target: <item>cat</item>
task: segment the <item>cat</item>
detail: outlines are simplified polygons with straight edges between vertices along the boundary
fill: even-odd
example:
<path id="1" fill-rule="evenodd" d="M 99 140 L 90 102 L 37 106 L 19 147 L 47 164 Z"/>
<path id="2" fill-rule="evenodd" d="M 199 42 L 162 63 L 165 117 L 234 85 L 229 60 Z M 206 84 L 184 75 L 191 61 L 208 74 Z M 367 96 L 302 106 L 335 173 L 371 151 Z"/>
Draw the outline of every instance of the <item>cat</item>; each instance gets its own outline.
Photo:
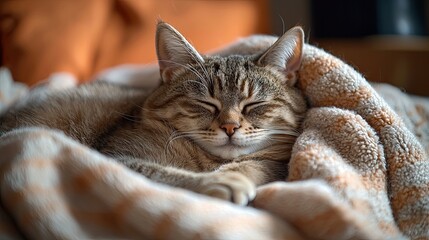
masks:
<path id="1" fill-rule="evenodd" d="M 158 22 L 156 34 L 156 49 L 162 82 L 160 86 L 150 91 L 115 85 L 96 81 L 73 88 L 60 91 L 48 92 L 43 96 L 30 96 L 25 103 L 17 104 L 0 117 L 0 135 L 19 127 L 44 127 L 58 129 L 77 141 L 113 158 L 132 169 L 155 181 L 244 205 L 248 204 L 256 195 L 255 187 L 272 181 L 285 179 L 292 146 L 299 133 L 300 123 L 306 111 L 306 103 L 301 93 L 295 86 L 302 57 L 304 33 L 300 27 L 293 28 L 280 37 L 271 47 L 260 53 L 253 55 L 203 56 L 172 26 L 164 22 Z"/>

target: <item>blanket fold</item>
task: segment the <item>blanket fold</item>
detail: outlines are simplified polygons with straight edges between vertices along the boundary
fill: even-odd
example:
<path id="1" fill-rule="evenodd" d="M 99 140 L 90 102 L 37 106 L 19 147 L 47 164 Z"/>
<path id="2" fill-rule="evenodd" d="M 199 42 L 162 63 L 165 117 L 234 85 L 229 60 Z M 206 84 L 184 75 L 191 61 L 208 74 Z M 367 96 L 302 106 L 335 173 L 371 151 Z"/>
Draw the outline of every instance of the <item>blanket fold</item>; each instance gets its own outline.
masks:
<path id="1" fill-rule="evenodd" d="M 3 204 L 16 221 L 24 235 L 29 238 L 58 239 L 120 238 L 143 239 L 233 239 L 237 236 L 244 239 L 301 239 L 294 229 L 279 219 L 262 211 L 238 207 L 228 202 L 210 198 L 187 191 L 155 183 L 129 170 L 118 163 L 78 143 L 57 131 L 39 128 L 26 128 L 3 135 L 0 150 L 3 154 L 0 169 L 2 173 L 1 184 Z M 4 228 L 3 236 L 10 233 Z"/>
<path id="2" fill-rule="evenodd" d="M 380 228 L 393 233 L 396 227 L 390 213 L 391 209 L 398 226 L 406 235 L 414 237 L 428 236 L 429 216 L 428 206 L 429 164 L 427 154 L 421 144 L 405 125 L 402 120 L 388 105 L 363 77 L 353 69 L 336 58 L 313 47 L 307 46 L 305 53 L 311 56 L 306 58 L 301 69 L 301 86 L 312 107 L 324 106 L 352 110 L 351 117 L 341 113 L 333 119 L 336 111 L 329 109 L 319 111 L 327 116 L 317 116 L 307 115 L 305 123 L 316 127 L 323 136 L 324 141 L 335 144 L 334 148 L 349 165 L 360 175 L 358 181 L 364 185 L 352 190 L 352 192 L 366 191 L 368 196 L 365 202 L 371 206 L 374 213 L 378 214 L 377 218 Z M 335 187 L 335 182 L 339 182 L 341 178 L 350 183 L 336 188 L 344 193 L 355 180 L 351 180 L 350 175 L 340 174 L 331 185 Z M 296 162 L 292 156 L 291 166 L 302 164 L 302 159 Z M 295 146 L 306 144 L 298 140 Z M 305 124 L 303 136 L 309 127 Z M 339 168 L 336 174 L 344 172 Z M 302 175 L 294 178 L 302 180 Z M 379 143 L 383 148 L 375 147 Z M 329 126 L 322 123 L 329 122 Z M 310 71 L 315 68 L 319 71 Z M 347 141 L 348 136 L 353 136 Z M 349 199 L 358 199 L 354 197 Z"/>
<path id="3" fill-rule="evenodd" d="M 306 44 L 298 83 L 309 104 L 309 110 L 303 122 L 303 129 L 294 146 L 289 166 L 289 175 L 287 181 L 272 183 L 259 187 L 257 196 L 251 207 L 240 207 L 233 204 L 153 182 L 135 173 L 109 158 L 76 142 L 59 132 L 51 129 L 29 128 L 13 131 L 0 138 L 1 205 L 0 212 L 0 238 L 14 239 L 23 236 L 36 239 L 129 238 L 162 239 L 341 239 L 429 239 L 429 161 L 427 153 L 429 142 L 429 100 L 409 96 L 390 86 L 385 85 L 369 84 L 359 73 L 342 61 L 318 48 Z M 219 51 L 220 54 L 253 52 L 272 43 L 276 38 L 259 36 L 245 39 Z"/>

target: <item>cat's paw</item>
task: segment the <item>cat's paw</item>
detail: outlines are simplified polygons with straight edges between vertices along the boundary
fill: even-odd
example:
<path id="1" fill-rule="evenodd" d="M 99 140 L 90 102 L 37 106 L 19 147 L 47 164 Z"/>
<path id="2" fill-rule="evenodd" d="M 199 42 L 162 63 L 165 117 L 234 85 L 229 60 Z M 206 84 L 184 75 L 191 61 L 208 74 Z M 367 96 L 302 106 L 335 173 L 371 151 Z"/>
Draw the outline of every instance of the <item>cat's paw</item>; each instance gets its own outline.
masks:
<path id="1" fill-rule="evenodd" d="M 256 194 L 256 189 L 255 185 L 252 181 L 242 174 L 237 172 L 215 172 L 210 174 L 205 175 L 200 183 L 200 188 L 198 192 L 206 195 L 222 199 L 233 202 L 240 205 L 246 205 L 255 198 Z"/>

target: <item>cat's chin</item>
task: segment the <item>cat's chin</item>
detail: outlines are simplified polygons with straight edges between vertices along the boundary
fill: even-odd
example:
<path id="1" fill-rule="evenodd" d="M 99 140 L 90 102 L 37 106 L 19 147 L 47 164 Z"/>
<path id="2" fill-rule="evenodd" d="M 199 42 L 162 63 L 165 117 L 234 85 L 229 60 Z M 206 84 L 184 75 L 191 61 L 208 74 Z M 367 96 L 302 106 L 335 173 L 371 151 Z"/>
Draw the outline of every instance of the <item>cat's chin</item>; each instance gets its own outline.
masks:
<path id="1" fill-rule="evenodd" d="M 218 146 L 208 146 L 204 147 L 207 151 L 213 155 L 220 157 L 224 159 L 234 159 L 240 157 L 240 156 L 250 154 L 260 150 L 260 146 L 259 148 L 254 146 L 242 146 L 231 144 L 226 144 L 228 145 Z"/>

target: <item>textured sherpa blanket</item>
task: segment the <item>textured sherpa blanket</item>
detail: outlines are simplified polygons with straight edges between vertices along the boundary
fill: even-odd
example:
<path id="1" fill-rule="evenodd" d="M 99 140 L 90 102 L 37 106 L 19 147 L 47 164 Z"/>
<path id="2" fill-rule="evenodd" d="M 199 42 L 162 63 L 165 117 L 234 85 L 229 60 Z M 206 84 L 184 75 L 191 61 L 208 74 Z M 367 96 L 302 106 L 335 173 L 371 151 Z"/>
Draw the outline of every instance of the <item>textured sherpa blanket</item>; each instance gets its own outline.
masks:
<path id="1" fill-rule="evenodd" d="M 65 239 L 108 238 L 163 239 L 400 239 L 429 239 L 429 161 L 427 153 L 429 149 L 429 100 L 409 96 L 388 85 L 371 85 L 357 72 L 342 61 L 318 48 L 306 44 L 298 83 L 309 104 L 310 108 L 304 120 L 302 133 L 294 146 L 290 162 L 288 179 L 259 187 L 256 198 L 250 207 L 243 207 L 183 190 L 155 183 L 135 173 L 111 159 L 76 142 L 55 130 L 28 128 L 10 132 L 0 138 L 0 180 L 1 194 L 0 217 L 0 238 Z M 237 42 L 218 51 L 218 54 L 251 53 L 267 47 L 276 38 L 255 36 Z"/>

